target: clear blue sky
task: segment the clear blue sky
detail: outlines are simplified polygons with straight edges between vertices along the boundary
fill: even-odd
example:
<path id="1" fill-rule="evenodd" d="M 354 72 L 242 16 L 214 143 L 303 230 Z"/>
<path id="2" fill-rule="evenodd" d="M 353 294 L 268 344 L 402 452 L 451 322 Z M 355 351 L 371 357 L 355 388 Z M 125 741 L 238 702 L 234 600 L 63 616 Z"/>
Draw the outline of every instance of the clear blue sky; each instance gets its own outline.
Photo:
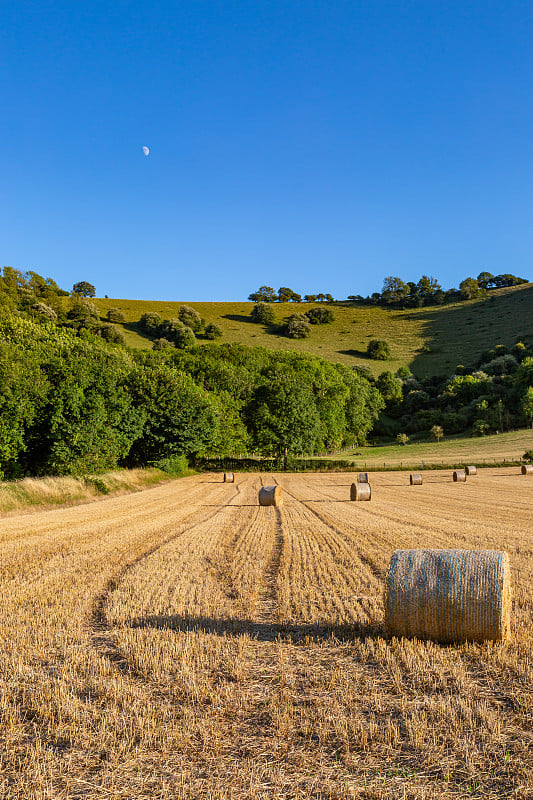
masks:
<path id="1" fill-rule="evenodd" d="M 244 299 L 261 284 L 286 285 L 301 293 L 330 292 L 337 298 L 379 290 L 386 274 L 415 281 L 423 273 L 435 275 L 447 288 L 480 271 L 509 272 L 532 278 L 533 142 L 533 5 L 515 0 L 422 0 L 346 2 L 331 0 L 184 0 L 57 2 L 50 0 L 7 0 L 0 4 L 1 132 L 0 264 L 38 271 L 68 289 L 79 279 L 95 284 L 98 295 L 153 299 L 202 300 Z"/>

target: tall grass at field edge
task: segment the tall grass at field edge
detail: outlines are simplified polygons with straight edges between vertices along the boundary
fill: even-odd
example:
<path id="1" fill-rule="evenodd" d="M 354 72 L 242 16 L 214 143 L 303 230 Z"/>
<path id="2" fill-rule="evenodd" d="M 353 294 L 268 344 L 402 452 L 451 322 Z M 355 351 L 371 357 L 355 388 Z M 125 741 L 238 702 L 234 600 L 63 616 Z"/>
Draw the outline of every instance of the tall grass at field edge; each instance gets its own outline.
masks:
<path id="1" fill-rule="evenodd" d="M 118 470 L 94 476 L 50 476 L 35 478 L 29 477 L 16 481 L 0 483 L 0 514 L 6 515 L 23 511 L 28 512 L 63 506 L 70 506 L 91 502 L 105 496 L 116 496 L 142 490 L 174 478 L 195 474 L 195 471 L 186 467 L 180 471 L 171 472 L 160 468 L 153 468 Z"/>

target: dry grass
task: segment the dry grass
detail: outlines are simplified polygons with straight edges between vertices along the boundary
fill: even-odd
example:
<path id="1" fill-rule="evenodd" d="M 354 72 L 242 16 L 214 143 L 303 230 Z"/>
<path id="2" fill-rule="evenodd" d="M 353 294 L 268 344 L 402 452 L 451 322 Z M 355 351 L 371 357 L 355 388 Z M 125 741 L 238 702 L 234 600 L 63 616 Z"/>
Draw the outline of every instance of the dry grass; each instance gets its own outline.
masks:
<path id="1" fill-rule="evenodd" d="M 411 798 L 528 798 L 533 796 L 532 544 L 533 485 L 514 470 L 481 470 L 475 481 L 454 485 L 449 474 L 429 473 L 422 488 L 410 488 L 403 473 L 372 474 L 372 503 L 349 503 L 350 476 L 276 475 L 286 494 L 283 508 L 257 506 L 261 477 L 236 475 L 236 485 L 223 485 L 219 475 L 185 478 L 126 497 L 3 520 L 1 535 L 0 594 L 0 796 L 27 800 L 75 798 Z M 382 627 L 383 581 L 392 549 L 438 547 L 505 549 L 510 553 L 515 597 L 512 637 L 506 644 L 446 646 L 408 640 L 385 640 Z"/>
<path id="2" fill-rule="evenodd" d="M 130 470 L 119 470 L 96 476 L 76 477 L 71 476 L 30 478 L 9 482 L 0 482 L 0 514 L 37 510 L 63 505 L 73 505 L 90 502 L 104 495 L 114 496 L 143 489 L 169 479 L 168 475 L 157 469 L 132 469 Z"/>

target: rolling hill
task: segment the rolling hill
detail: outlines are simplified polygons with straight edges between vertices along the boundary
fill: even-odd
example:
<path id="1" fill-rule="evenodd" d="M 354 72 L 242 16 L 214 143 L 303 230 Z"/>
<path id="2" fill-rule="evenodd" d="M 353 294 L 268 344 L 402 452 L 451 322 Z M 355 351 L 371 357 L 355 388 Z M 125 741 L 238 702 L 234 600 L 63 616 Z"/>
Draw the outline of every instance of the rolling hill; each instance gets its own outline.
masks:
<path id="1" fill-rule="evenodd" d="M 137 322 L 142 314 L 154 310 L 164 318 L 176 317 L 180 305 L 185 302 L 199 312 L 208 323 L 213 321 L 222 331 L 222 338 L 218 341 L 315 354 L 330 360 L 352 366 L 357 364 L 367 366 L 376 376 L 385 369 L 395 371 L 399 366 L 406 365 L 418 376 L 452 373 L 457 364 L 471 363 L 485 350 L 499 344 L 511 346 L 518 340 L 533 345 L 533 283 L 514 287 L 492 290 L 486 299 L 469 301 L 437 307 L 402 310 L 387 310 L 379 307 L 359 306 L 346 302 L 334 302 L 335 321 L 327 325 L 314 325 L 309 339 L 295 340 L 283 336 L 277 329 L 290 314 L 308 311 L 314 304 L 275 303 L 276 326 L 268 327 L 253 323 L 250 318 L 252 302 L 214 302 L 152 301 L 100 298 L 94 300 L 103 318 L 110 308 L 119 308 L 127 318 L 123 328 L 128 346 L 140 348 L 152 348 L 152 341 L 138 330 Z M 393 356 L 390 361 L 373 361 L 366 356 L 367 343 L 372 338 L 387 339 Z"/>

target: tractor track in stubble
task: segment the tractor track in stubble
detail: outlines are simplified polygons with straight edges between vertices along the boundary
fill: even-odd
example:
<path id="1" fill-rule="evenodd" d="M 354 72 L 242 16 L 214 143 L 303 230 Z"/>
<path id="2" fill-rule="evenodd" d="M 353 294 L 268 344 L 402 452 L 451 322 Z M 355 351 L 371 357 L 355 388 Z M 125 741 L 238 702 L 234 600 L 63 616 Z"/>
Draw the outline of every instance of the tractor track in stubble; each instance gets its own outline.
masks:
<path id="1" fill-rule="evenodd" d="M 94 600 L 88 622 L 89 638 L 91 646 L 101 657 L 105 658 L 117 669 L 122 673 L 146 682 L 145 677 L 131 666 L 112 638 L 113 626 L 106 620 L 105 607 L 110 596 L 118 587 L 130 570 L 168 544 L 213 519 L 224 510 L 240 493 L 240 486 L 236 485 L 235 492 L 227 503 L 208 514 L 200 520 L 184 527 L 178 531 L 164 538 L 126 562 L 105 584 L 102 590 Z"/>
<path id="2" fill-rule="evenodd" d="M 278 625 L 277 610 L 279 605 L 278 588 L 277 586 L 284 546 L 283 528 L 281 514 L 279 508 L 274 507 L 274 538 L 270 554 L 266 564 L 262 579 L 262 587 L 257 597 L 255 618 L 250 627 L 252 635 L 261 628 L 262 635 L 265 639 L 265 626 L 273 625 L 271 639 L 274 640 L 278 634 L 273 627 Z M 261 487 L 265 485 L 263 477 L 259 476 Z"/>
<path id="3" fill-rule="evenodd" d="M 302 505 L 324 525 L 337 536 L 344 540 L 345 537 L 340 529 L 330 522 L 328 518 L 320 512 L 315 510 L 309 503 L 298 498 L 294 493 L 284 487 L 283 490 L 294 500 Z M 383 573 L 372 561 L 362 554 L 358 548 L 354 548 L 355 553 L 361 562 L 369 569 L 372 574 L 379 582 L 383 583 L 384 579 Z"/>

